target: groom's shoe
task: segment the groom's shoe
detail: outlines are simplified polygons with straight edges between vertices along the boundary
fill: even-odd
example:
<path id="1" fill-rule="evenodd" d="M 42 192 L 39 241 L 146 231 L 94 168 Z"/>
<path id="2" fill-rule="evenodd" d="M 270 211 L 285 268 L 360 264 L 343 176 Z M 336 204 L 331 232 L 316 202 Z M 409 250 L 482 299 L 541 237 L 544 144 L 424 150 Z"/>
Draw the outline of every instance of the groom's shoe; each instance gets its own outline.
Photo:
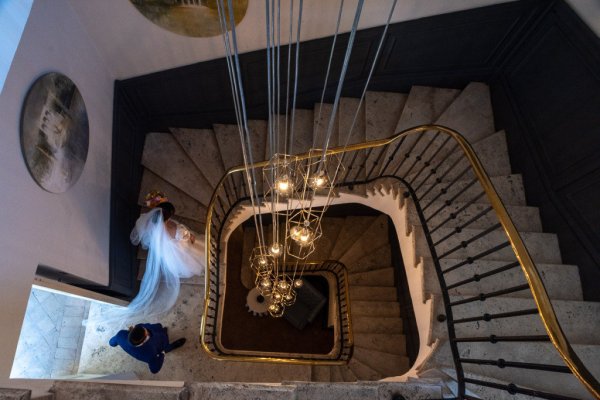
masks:
<path id="1" fill-rule="evenodd" d="M 172 351 L 182 346 L 186 343 L 186 339 L 185 338 L 181 338 L 179 339 L 170 344 L 171 349 L 169 350 Z"/>

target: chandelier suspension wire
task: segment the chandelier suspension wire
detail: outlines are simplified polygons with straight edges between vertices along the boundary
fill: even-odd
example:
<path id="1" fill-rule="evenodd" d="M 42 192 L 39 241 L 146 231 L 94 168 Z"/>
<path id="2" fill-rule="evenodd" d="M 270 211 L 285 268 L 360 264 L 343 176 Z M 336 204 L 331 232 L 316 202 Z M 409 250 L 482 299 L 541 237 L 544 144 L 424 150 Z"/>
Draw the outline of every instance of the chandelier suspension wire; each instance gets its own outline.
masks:
<path id="1" fill-rule="evenodd" d="M 344 2 L 344 0 L 340 0 L 340 4 L 336 26 L 335 34 L 334 35 L 330 53 L 326 74 L 321 97 L 319 105 L 319 109 L 318 114 L 316 121 L 321 121 L 322 109 L 324 101 L 325 94 L 327 87 L 333 57 L 341 20 Z M 313 148 L 317 146 L 316 140 L 318 135 L 314 135 L 313 140 Z"/>
<path id="2" fill-rule="evenodd" d="M 289 150 L 288 154 L 293 154 L 294 135 L 295 121 L 295 113 L 297 92 L 298 80 L 299 63 L 300 53 L 300 41 L 302 20 L 303 8 L 303 0 L 299 0 L 298 22 L 296 38 L 295 70 L 295 74 L 293 95 L 291 115 L 291 123 L 289 145 Z"/>
<path id="3" fill-rule="evenodd" d="M 291 51 L 292 42 L 293 22 L 293 14 L 294 0 L 290 0 L 289 28 L 288 46 L 287 57 L 287 68 L 286 91 L 286 97 L 285 120 L 285 128 L 283 152 L 285 153 L 288 152 L 288 124 L 289 104 L 290 82 Z"/>
<path id="4" fill-rule="evenodd" d="M 328 125 L 327 133 L 324 140 L 319 168 L 322 168 L 326 155 L 330 140 L 331 135 L 333 131 L 333 127 L 339 104 L 342 89 L 349 62 L 350 56 L 352 52 L 356 32 L 364 4 L 364 0 L 359 0 L 357 6 L 352 28 L 350 35 L 338 84 L 331 114 Z"/>
<path id="5" fill-rule="evenodd" d="M 260 204 L 255 184 L 256 180 L 254 170 L 250 171 L 249 165 L 253 164 L 252 155 L 248 131 L 245 103 L 240 71 L 233 11 L 232 0 L 228 0 L 229 12 L 229 17 L 231 29 L 231 42 L 230 41 L 223 0 L 217 2 L 222 25 L 226 52 L 232 87 L 232 91 L 240 135 L 246 178 L 250 195 L 253 212 L 259 243 L 264 243 L 264 236 L 262 232 L 262 217 L 260 209 Z M 231 47 L 233 41 L 233 48 L 235 57 L 232 56 Z M 244 139 L 244 132 L 247 139 L 247 143 Z M 235 71 L 233 64 L 235 59 Z M 258 213 L 255 211 L 258 207 Z"/>
<path id="6" fill-rule="evenodd" d="M 386 23 L 384 30 L 379 41 L 367 79 L 363 89 L 357 109 L 356 109 L 352 124 L 345 141 L 342 154 L 345 154 L 345 151 L 349 144 L 349 141 L 357 120 L 358 114 L 362 105 L 373 74 L 379 60 L 380 55 L 394 11 L 397 4 L 397 0 L 393 0 L 392 4 Z M 343 161 L 343 156 L 340 158 L 335 171 L 333 181 L 336 180 Z M 333 185 L 329 189 L 328 198 L 332 195 Z M 321 215 L 318 223 L 321 223 L 322 215 Z"/>

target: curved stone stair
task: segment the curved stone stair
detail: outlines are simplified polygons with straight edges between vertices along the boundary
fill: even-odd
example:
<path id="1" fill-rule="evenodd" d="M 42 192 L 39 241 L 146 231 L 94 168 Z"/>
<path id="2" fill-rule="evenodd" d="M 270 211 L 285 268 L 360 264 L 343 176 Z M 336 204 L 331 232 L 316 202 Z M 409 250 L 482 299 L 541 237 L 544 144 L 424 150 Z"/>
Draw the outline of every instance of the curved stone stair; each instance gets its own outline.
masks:
<path id="1" fill-rule="evenodd" d="M 488 86 L 480 83 L 471 83 L 463 90 L 414 86 L 408 94 L 369 92 L 360 110 L 350 142 L 388 138 L 396 132 L 418 125 L 435 123 L 447 126 L 461 132 L 473 146 L 526 243 L 559 310 L 579 310 L 576 305 L 583 304 L 577 266 L 563 265 L 556 235 L 543 232 L 538 209 L 527 205 L 521 176 L 511 171 L 504 132 L 495 130 Z M 229 168 L 242 163 L 237 127 L 232 125 L 215 125 L 212 130 L 172 129 L 172 133 L 152 133 L 147 136 L 143 162 L 145 169 L 141 194 L 154 185 L 161 186 L 180 206 L 177 213 L 202 225 L 205 211 L 218 175 Z M 312 367 L 311 379 L 321 381 L 341 381 L 381 379 L 394 371 L 362 359 L 364 349 L 381 358 L 382 365 L 405 355 L 391 353 L 388 341 L 376 335 L 386 334 L 398 341 L 403 332 L 399 319 L 399 309 L 387 300 L 373 301 L 352 299 L 355 334 L 364 334 L 356 343 L 357 352 L 348 365 L 340 367 Z M 328 243 L 324 246 L 332 257 L 351 266 L 351 282 L 357 296 L 369 296 L 369 291 L 387 287 L 390 265 L 379 260 L 389 260 L 389 245 L 372 242 L 352 242 L 350 238 L 375 227 L 357 217 L 347 217 L 343 226 L 332 226 Z M 305 152 L 311 146 L 320 148 L 332 106 L 316 104 L 313 110 L 296 110 L 293 143 L 293 153 Z M 424 299 L 432 298 L 436 309 L 440 310 L 439 288 L 417 216 L 409 201 L 397 200 L 401 207 L 407 206 L 407 233 L 414 235 L 417 268 L 422 275 Z M 471 183 L 470 172 L 460 175 L 461 167 L 448 172 L 441 178 L 442 184 L 457 181 L 444 195 L 438 189 L 423 184 L 421 190 L 430 189 L 421 204 L 440 212 L 434 217 L 437 222 L 447 219 L 451 212 L 464 208 L 465 200 L 455 202 L 444 210 L 441 206 Z M 358 103 L 356 99 L 342 99 L 330 145 L 341 145 L 350 126 Z M 448 359 L 436 355 L 442 354 L 446 338 L 445 323 L 433 322 L 432 332 L 422 332 L 430 343 L 440 341 L 439 349 L 426 366 L 452 366 Z M 467 206 L 468 213 L 448 222 L 434 234 L 434 240 L 438 240 L 488 206 L 483 200 Z M 469 247 L 449 254 L 441 261 L 451 266 L 458 258 L 503 238 L 500 231 L 486 235 Z M 253 149 L 256 161 L 265 156 L 266 123 L 249 121 L 255 139 Z M 493 290 L 497 284 L 493 280 L 477 282 L 453 291 L 451 295 L 468 296 L 484 290 Z M 371 184 L 367 191 L 374 196 L 398 195 L 399 189 L 394 182 L 382 181 Z M 508 247 L 505 253 L 499 253 L 482 261 L 477 267 L 483 272 L 497 267 L 513 255 Z M 398 156 L 389 166 L 398 168 L 417 184 L 427 175 L 409 164 L 400 166 Z M 423 153 L 430 133 L 423 140 L 411 135 L 406 140 L 413 156 Z M 519 376 L 517 369 L 513 375 L 503 375 L 503 379 L 527 386 L 540 388 L 539 382 Z M 486 216 L 468 226 L 469 233 L 479 233 L 489 225 L 490 219 Z M 523 283 L 516 268 L 503 274 L 509 285 Z M 559 311 L 559 318 L 570 333 L 574 318 L 569 311 Z M 509 299 L 522 308 L 527 300 L 517 291 L 498 300 Z M 574 345 L 591 346 L 590 355 L 596 351 L 598 342 L 581 343 L 582 337 L 575 334 Z M 539 349 L 536 344 L 519 343 L 517 347 L 524 354 Z M 457 282 L 472 277 L 459 269 L 449 275 Z M 457 157 L 456 148 L 441 148 L 439 156 Z M 479 193 L 473 188 L 468 188 L 460 199 L 475 198 Z M 586 397 L 586 392 L 567 384 L 568 393 Z M 453 236 L 444 244 L 449 252 L 460 236 Z M 591 306 L 586 317 L 598 320 L 598 310 Z M 483 377 L 496 372 L 476 370 Z M 283 151 L 285 140 L 280 138 L 279 151 Z M 391 146 L 383 158 L 387 159 L 394 150 Z M 286 124 L 280 120 L 285 129 L 290 127 L 289 117 Z M 592 362 L 594 371 L 600 358 Z M 598 333 L 590 332 L 590 336 L 597 337 Z"/>

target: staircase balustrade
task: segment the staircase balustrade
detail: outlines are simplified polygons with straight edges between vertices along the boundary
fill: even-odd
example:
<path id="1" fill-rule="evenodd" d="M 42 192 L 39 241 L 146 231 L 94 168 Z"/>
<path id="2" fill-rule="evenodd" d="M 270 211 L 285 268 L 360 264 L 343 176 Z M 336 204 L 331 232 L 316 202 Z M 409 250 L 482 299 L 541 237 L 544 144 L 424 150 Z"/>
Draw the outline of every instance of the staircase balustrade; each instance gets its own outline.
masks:
<path id="1" fill-rule="evenodd" d="M 600 385 L 581 361 L 571 346 L 560 325 L 533 259 L 538 258 L 544 262 L 544 253 L 532 248 L 532 255 L 516 228 L 490 178 L 470 145 L 461 134 L 449 128 L 437 125 L 423 125 L 399 132 L 390 138 L 329 149 L 328 155 L 339 154 L 345 167 L 343 175 L 336 180 L 337 190 L 357 193 L 364 188 L 383 184 L 399 189 L 408 205 L 415 208 L 434 264 L 441 291 L 445 315 L 438 318 L 447 322 L 448 340 L 452 355 L 460 399 L 470 399 L 468 389 L 471 385 L 548 399 L 569 399 L 573 397 L 533 390 L 511 383 L 507 384 L 471 377 L 464 367 L 475 365 L 485 369 L 486 375 L 503 381 L 502 369 L 524 369 L 576 376 L 594 397 L 600 398 Z M 242 176 L 245 167 L 231 168 L 217 186 L 208 209 L 206 228 L 207 267 L 206 280 L 206 300 L 201 333 L 203 348 L 216 358 L 227 358 L 216 342 L 222 280 L 220 265 L 223 248 L 222 242 L 228 219 L 237 208 L 249 203 L 249 193 Z M 556 365 L 534 360 L 511 360 L 512 354 L 503 355 L 496 347 L 503 342 L 532 342 L 551 343 L 567 365 Z M 516 292 L 529 293 L 536 306 L 520 310 L 498 310 L 486 300 Z M 456 290 L 467 285 L 492 280 L 499 289 L 464 298 L 458 295 Z M 526 284 L 503 287 L 503 274 L 520 268 Z M 538 314 L 546 332 L 528 332 L 522 318 Z M 499 267 L 481 272 L 477 266 L 478 260 L 507 260 L 507 255 L 514 259 Z M 477 304 L 483 309 L 479 315 L 466 315 L 461 306 Z M 251 361 L 284 362 L 303 362 L 308 360 L 263 359 Z M 340 354 L 339 362 L 347 362 L 351 355 L 351 350 Z M 307 163 L 316 155 L 307 153 L 298 157 Z M 348 318 L 346 323 L 350 326 L 348 304 L 339 312 Z M 455 270 L 462 272 L 462 280 L 449 278 Z M 481 324 L 491 332 L 503 332 L 481 336 Z M 251 165 L 259 172 L 268 162 L 261 162 Z M 471 207 L 482 202 L 488 203 L 484 209 Z M 343 330 L 350 342 L 352 330 Z M 489 221 L 487 228 L 480 227 L 482 221 Z M 523 328 L 525 333 L 519 334 L 517 328 Z M 454 220 L 452 229 L 446 225 Z M 477 229 L 470 227 L 478 221 Z M 322 267 L 334 264 L 323 262 Z M 532 358 L 542 354 L 531 354 Z"/>

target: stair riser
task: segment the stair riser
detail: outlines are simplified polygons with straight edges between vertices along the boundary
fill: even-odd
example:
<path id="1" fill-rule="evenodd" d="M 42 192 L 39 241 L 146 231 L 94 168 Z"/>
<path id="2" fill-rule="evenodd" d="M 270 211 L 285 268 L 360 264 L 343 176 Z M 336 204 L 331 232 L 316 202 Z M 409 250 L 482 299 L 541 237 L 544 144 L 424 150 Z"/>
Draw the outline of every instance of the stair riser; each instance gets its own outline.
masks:
<path id="1" fill-rule="evenodd" d="M 470 202 L 481 194 L 483 190 L 477 181 L 470 186 L 471 181 L 458 181 L 452 184 L 443 182 L 434 185 L 435 187 L 431 188 L 436 177 L 430 177 L 418 190 L 417 195 L 420 201 L 422 209 L 425 209 L 426 216 L 434 213 L 437 209 L 432 206 L 428 206 L 429 202 L 437 200 L 444 201 L 453 199 L 452 202 L 466 203 Z M 526 206 L 525 193 L 521 175 L 509 175 L 507 176 L 492 177 L 491 180 L 497 193 L 505 205 Z M 447 190 L 444 195 L 441 190 Z M 412 186 L 418 187 L 420 183 Z"/>
<path id="2" fill-rule="evenodd" d="M 395 287 L 384 287 L 362 286 L 350 286 L 350 297 L 351 301 L 385 301 L 392 302 L 397 301 L 397 291 Z"/>
<path id="3" fill-rule="evenodd" d="M 362 333 L 394 333 L 399 334 L 403 333 L 402 320 L 398 318 L 367 317 L 362 316 L 353 318 L 352 325 L 353 323 L 353 331 L 355 334 Z"/>
<path id="4" fill-rule="evenodd" d="M 536 264 L 549 295 L 552 299 L 569 300 L 582 300 L 583 298 L 578 268 L 571 265 L 560 265 Z M 473 296 L 482 293 L 488 293 L 509 287 L 513 287 L 527 283 L 520 266 L 517 266 L 508 270 L 486 278 L 482 278 L 479 282 L 471 282 L 450 290 L 451 295 Z M 475 274 L 480 275 L 507 265 L 505 262 L 480 260 L 472 265 L 468 265 L 450 272 L 445 275 L 447 285 L 460 282 L 472 278 Z M 433 261 L 429 259 L 424 259 L 424 275 L 435 278 L 425 280 L 425 293 L 441 294 L 441 291 L 436 277 Z M 441 260 L 442 270 L 456 264 L 456 260 Z M 531 297 L 528 291 L 511 293 L 510 297 Z"/>
<path id="5" fill-rule="evenodd" d="M 354 353 L 354 357 L 364 364 L 381 373 L 385 377 L 399 376 L 406 372 L 409 368 L 409 362 L 407 357 L 395 355 L 377 351 L 365 349 L 355 346 Z"/>
<path id="6" fill-rule="evenodd" d="M 566 336 L 572 344 L 581 344 L 600 345 L 600 321 L 598 317 L 600 313 L 600 306 L 596 303 L 576 301 L 560 301 L 556 300 L 553 304 L 557 317 Z M 455 324 L 456 337 L 487 336 L 491 334 L 499 335 L 547 335 L 540 318 L 536 315 L 531 315 L 493 320 L 488 322 L 483 321 L 468 323 Z M 477 301 L 452 307 L 454 319 L 466 318 L 483 315 L 484 313 L 495 314 L 536 308 L 532 299 L 524 299 L 505 297 L 490 298 L 484 302 Z M 440 323 L 436 321 L 434 325 L 434 337 L 446 337 L 445 330 L 446 323 Z M 436 315 L 444 313 L 442 305 L 440 301 L 436 305 Z M 451 301 L 465 298 L 452 296 Z"/>
<path id="7" fill-rule="evenodd" d="M 357 334 L 354 338 L 354 344 L 362 348 L 380 351 L 395 355 L 406 356 L 406 339 L 404 335 L 380 334 Z"/>
<path id="8" fill-rule="evenodd" d="M 382 302 L 360 301 L 351 301 L 351 309 L 352 317 L 366 316 L 377 317 L 400 317 L 400 305 L 396 302 Z"/>
<path id="9" fill-rule="evenodd" d="M 449 206 L 444 206 L 443 201 L 438 201 L 430 207 L 433 210 L 442 210 L 426 222 L 430 229 L 434 229 L 440 225 L 447 228 L 465 227 L 473 229 L 484 229 L 499 222 L 496 213 L 492 210 L 488 211 L 483 215 L 479 215 L 491 207 L 486 197 L 482 197 L 478 203 L 466 206 L 466 203 L 454 203 Z M 529 207 L 507 206 L 507 209 L 512 220 L 519 231 L 534 232 L 541 232 L 543 231 L 538 208 Z M 421 225 L 421 222 L 416 211 L 411 203 L 408 216 L 408 222 L 413 225 Z M 453 213 L 456 217 L 451 219 Z"/>
<path id="10" fill-rule="evenodd" d="M 371 272 L 351 274 L 348 279 L 349 285 L 370 286 L 394 286 L 394 268 L 386 268 L 379 270 L 371 271 Z"/>
<path id="11" fill-rule="evenodd" d="M 475 256 L 480 253 L 508 241 L 507 237 L 503 231 L 493 231 L 482 237 L 468 244 L 467 248 L 461 248 L 447 255 L 444 254 L 460 245 L 462 241 L 466 241 L 475 236 L 479 232 L 475 230 L 465 230 L 460 233 L 452 236 L 435 247 L 438 256 L 451 259 L 463 260 L 470 256 Z M 544 233 L 536 233 L 522 232 L 521 236 L 531 256 L 536 263 L 561 264 L 562 262 L 556 235 Z M 487 260 L 507 261 L 511 262 L 516 260 L 513 250 L 509 245 L 483 258 Z M 417 254 L 424 256 L 429 255 L 429 249 L 425 239 L 421 230 L 415 230 L 417 237 L 416 244 L 417 250 Z M 440 228 L 433 239 L 436 240 L 443 237 L 452 232 L 451 230 Z"/>

